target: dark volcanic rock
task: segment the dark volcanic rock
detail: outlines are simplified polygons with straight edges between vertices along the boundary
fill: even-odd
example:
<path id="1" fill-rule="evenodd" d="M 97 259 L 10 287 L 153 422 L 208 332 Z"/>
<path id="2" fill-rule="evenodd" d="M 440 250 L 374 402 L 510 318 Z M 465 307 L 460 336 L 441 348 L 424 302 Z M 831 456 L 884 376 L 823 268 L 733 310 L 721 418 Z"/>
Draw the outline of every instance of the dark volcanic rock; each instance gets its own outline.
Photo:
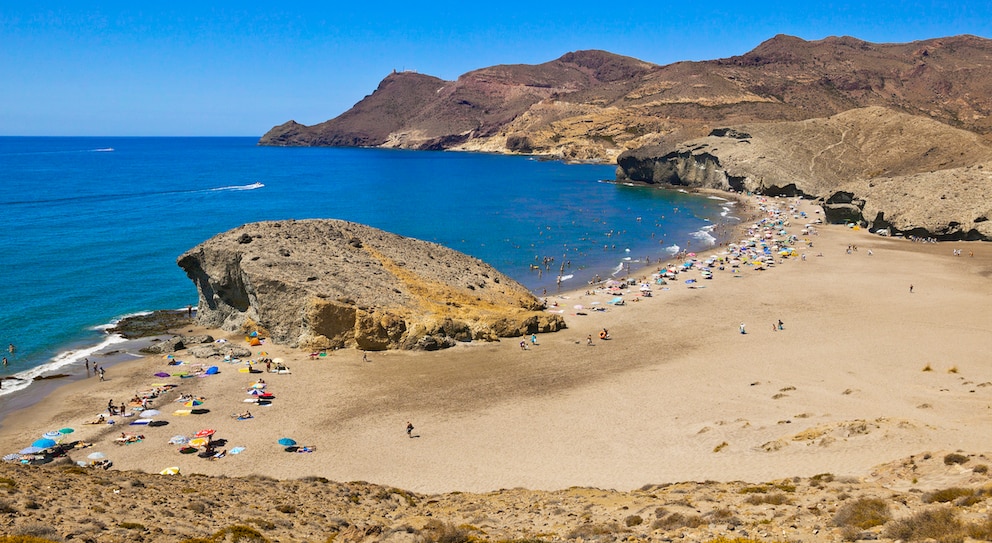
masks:
<path id="1" fill-rule="evenodd" d="M 190 325 L 192 321 L 185 310 L 180 311 L 170 310 L 160 310 L 147 314 L 129 316 L 122 319 L 112 328 L 106 331 L 112 334 L 118 334 L 128 339 L 132 339 L 167 334 L 171 330 Z"/>
<path id="2" fill-rule="evenodd" d="M 485 340 L 564 328 L 562 317 L 544 312 L 540 301 L 519 284 L 479 260 L 436 244 L 407 238 L 358 224 L 333 219 L 252 223 L 214 237 L 179 257 L 178 263 L 197 286 L 199 294 L 198 323 L 231 331 L 257 331 L 279 343 L 315 349 L 352 346 L 367 350 L 398 348 L 428 348 L 456 341 Z M 442 338 L 420 344 L 422 337 Z M 251 243 L 240 242 L 250 235 Z"/>

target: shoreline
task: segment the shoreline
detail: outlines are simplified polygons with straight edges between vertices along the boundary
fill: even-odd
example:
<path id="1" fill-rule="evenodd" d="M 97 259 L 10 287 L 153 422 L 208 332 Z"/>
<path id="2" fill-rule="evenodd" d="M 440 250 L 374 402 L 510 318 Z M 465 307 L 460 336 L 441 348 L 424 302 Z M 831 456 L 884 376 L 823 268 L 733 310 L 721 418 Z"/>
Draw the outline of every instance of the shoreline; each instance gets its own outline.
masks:
<path id="1" fill-rule="evenodd" d="M 981 363 L 990 346 L 987 274 L 992 267 L 992 248 L 966 242 L 918 244 L 823 224 L 806 261 L 791 258 L 767 271 L 721 272 L 694 290 L 678 280 L 658 288 L 652 297 L 599 313 L 574 308 L 606 306 L 611 295 L 574 290 L 550 297 L 566 315 L 569 329 L 539 336 L 538 344 L 522 352 L 516 341 L 462 345 L 435 353 L 377 352 L 363 363 L 361 351 L 341 350 L 314 361 L 297 351 L 266 345 L 267 353 L 285 359 L 293 374 L 265 376 L 277 398 L 271 406 L 253 408 L 254 420 L 234 421 L 228 415 L 242 409 L 251 377 L 222 362 L 220 375 L 179 381 L 181 392 L 205 395 L 210 414 L 175 417 L 169 394 L 156 400 L 168 427 L 144 429 L 147 441 L 122 447 L 111 443 L 121 426 L 80 426 L 111 399 L 117 403 L 152 382 L 151 374 L 166 367 L 160 356 L 125 363 L 106 383 L 80 382 L 61 387 L 40 404 L 0 422 L 0 443 L 19 444 L 50 427 L 73 426 L 78 436 L 114 458 L 114 468 L 153 472 L 177 464 L 184 474 L 269 476 L 286 479 L 314 474 L 338 481 L 365 480 L 420 492 L 492 490 L 511 487 L 552 489 L 578 485 L 633 489 L 645 484 L 694 480 L 765 480 L 826 472 L 864 477 L 874 465 L 931 449 L 982 451 L 989 434 L 980 421 L 986 402 L 992 401 L 992 372 Z M 213 461 L 179 455 L 166 439 L 210 426 L 231 446 L 246 446 L 245 453 Z M 274 441 L 283 436 L 317 448 L 313 454 L 288 456 Z M 614 339 L 585 346 L 585 337 L 608 327 Z M 974 248 L 975 258 L 949 256 L 953 245 Z M 421 438 L 409 440 L 402 429 L 410 419 Z M 783 331 L 767 330 L 777 319 L 786 321 Z M 738 334 L 738 322 L 748 323 L 748 335 Z M 844 247 L 853 243 L 862 251 L 845 254 Z M 955 315 L 962 311 L 973 320 L 964 324 Z"/>

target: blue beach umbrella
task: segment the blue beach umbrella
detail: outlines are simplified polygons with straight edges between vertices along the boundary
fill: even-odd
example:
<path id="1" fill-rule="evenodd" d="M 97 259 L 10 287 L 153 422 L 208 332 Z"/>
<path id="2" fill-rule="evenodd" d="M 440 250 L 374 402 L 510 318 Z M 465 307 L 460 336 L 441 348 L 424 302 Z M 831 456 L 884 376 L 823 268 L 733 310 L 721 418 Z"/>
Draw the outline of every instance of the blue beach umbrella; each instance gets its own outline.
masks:
<path id="1" fill-rule="evenodd" d="M 277 443 L 283 446 L 287 446 L 287 447 L 296 445 L 296 441 L 290 438 L 280 438 Z"/>
<path id="2" fill-rule="evenodd" d="M 37 440 L 31 445 L 40 449 L 45 449 L 53 447 L 57 444 L 54 440 L 46 438 L 41 439 Z"/>
<path id="3" fill-rule="evenodd" d="M 69 427 L 65 427 L 58 430 L 59 435 L 65 435 L 70 434 L 74 432 L 74 429 Z"/>
<path id="4" fill-rule="evenodd" d="M 62 435 L 61 433 L 57 431 L 48 431 L 50 432 L 45 432 L 42 436 L 42 438 L 51 439 L 57 439 L 63 436 Z"/>
<path id="5" fill-rule="evenodd" d="M 35 446 L 31 446 L 26 448 L 19 451 L 19 454 L 25 455 L 30 454 L 34 454 L 42 451 L 43 449 Z"/>

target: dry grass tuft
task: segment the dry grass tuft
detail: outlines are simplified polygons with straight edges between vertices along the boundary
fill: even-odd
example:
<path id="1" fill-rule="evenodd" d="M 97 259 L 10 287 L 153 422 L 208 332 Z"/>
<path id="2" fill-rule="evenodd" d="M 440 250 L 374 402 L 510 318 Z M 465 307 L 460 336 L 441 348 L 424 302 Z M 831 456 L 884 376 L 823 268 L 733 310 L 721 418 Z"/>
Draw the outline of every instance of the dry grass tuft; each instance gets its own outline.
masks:
<path id="1" fill-rule="evenodd" d="M 878 498 L 861 498 L 844 504 L 834 516 L 833 522 L 835 526 L 846 527 L 851 526 L 862 529 L 866 529 L 884 524 L 892 518 L 887 502 Z"/>
<path id="2" fill-rule="evenodd" d="M 941 543 L 959 543 L 963 541 L 965 529 L 956 512 L 950 507 L 931 509 L 920 511 L 907 518 L 891 522 L 883 529 L 883 535 L 888 538 L 906 541 L 921 541 L 931 539 Z"/>
<path id="3" fill-rule="evenodd" d="M 951 453 L 946 455 L 945 454 L 943 461 L 945 465 L 963 464 L 969 461 L 967 456 L 961 454 L 955 453 Z"/>
<path id="4" fill-rule="evenodd" d="M 950 487 L 923 494 L 922 501 L 927 504 L 934 503 L 947 503 L 958 499 L 959 498 L 975 496 L 975 491 L 971 489 L 959 487 Z"/>

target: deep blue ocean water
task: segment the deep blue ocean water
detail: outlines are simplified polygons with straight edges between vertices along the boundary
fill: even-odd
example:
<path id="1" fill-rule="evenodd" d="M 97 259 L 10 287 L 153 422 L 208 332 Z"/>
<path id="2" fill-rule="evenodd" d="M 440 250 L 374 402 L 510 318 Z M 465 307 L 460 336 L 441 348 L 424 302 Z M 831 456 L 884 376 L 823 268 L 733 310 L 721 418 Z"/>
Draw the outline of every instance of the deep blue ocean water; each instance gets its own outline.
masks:
<path id="1" fill-rule="evenodd" d="M 272 148 L 255 146 L 256 138 L 32 138 L 0 137 L 0 253 L 4 256 L 0 288 L 0 345 L 15 344 L 16 352 L 0 375 L 20 378 L 4 381 L 0 397 L 27 386 L 33 376 L 58 372 L 80 374 L 83 357 L 96 357 L 120 340 L 102 332 L 108 324 L 125 315 L 158 309 L 178 309 L 197 302 L 195 287 L 175 263 L 179 254 L 212 236 L 250 221 L 338 217 L 401 234 L 440 243 L 484 260 L 539 294 L 555 292 L 560 263 L 570 261 L 561 287 L 578 288 L 597 275 L 608 278 L 626 263 L 669 256 L 680 247 L 702 248 L 714 240 L 708 231 L 728 214 L 728 201 L 678 192 L 613 184 L 615 166 L 566 164 L 529 158 L 481 154 L 330 148 Z M 529 266 L 548 256 L 556 259 L 551 269 L 539 275 Z"/>

